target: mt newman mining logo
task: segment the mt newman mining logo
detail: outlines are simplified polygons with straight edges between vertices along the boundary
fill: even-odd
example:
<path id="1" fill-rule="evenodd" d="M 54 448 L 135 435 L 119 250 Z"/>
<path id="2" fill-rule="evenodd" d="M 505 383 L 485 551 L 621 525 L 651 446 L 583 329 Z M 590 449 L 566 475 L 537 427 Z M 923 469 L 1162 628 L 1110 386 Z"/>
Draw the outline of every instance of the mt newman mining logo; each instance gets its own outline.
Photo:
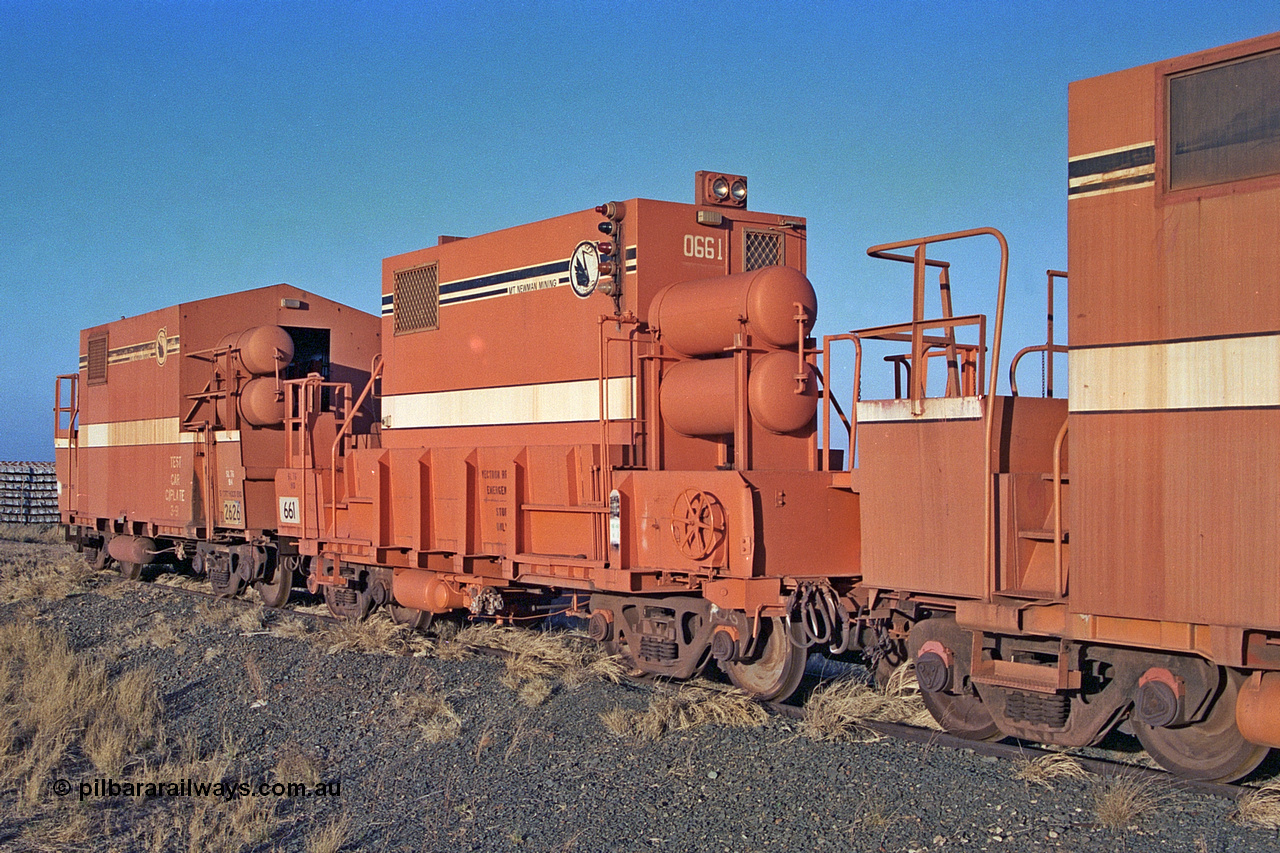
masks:
<path id="1" fill-rule="evenodd" d="M 55 796 L 64 797 L 76 791 L 81 802 L 91 798 L 131 797 L 136 798 L 204 798 L 215 797 L 228 801 L 250 796 L 273 797 L 341 797 L 341 781 L 320 782 L 314 785 L 298 782 L 253 783 L 242 781 L 223 781 L 213 782 L 185 779 L 174 781 L 119 781 L 112 779 L 81 780 L 75 787 L 70 780 L 59 778 L 50 783 Z"/>

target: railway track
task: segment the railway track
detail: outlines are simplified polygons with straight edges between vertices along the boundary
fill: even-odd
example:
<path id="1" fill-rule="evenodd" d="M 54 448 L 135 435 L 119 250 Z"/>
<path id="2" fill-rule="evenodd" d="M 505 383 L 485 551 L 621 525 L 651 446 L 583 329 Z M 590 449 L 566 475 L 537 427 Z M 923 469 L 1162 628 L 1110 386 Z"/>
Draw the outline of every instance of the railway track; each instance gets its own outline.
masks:
<path id="1" fill-rule="evenodd" d="M 962 750 L 1009 761 L 1030 760 L 1061 753 L 1035 744 L 1009 739 L 991 742 L 966 739 L 939 730 L 893 722 L 862 721 L 859 726 L 883 736 L 933 747 Z M 1163 770 L 1123 760 L 1068 753 L 1086 772 L 1101 777 L 1125 777 L 1150 780 L 1183 791 L 1236 800 L 1258 786 L 1244 783 L 1227 784 L 1184 779 Z M 261 603 L 246 597 L 226 597 L 185 585 L 154 580 L 144 580 L 137 583 L 191 597 L 245 608 L 258 607 Z M 305 594 L 295 590 L 286 607 L 270 609 L 274 613 L 286 614 L 330 626 L 342 624 L 343 620 L 328 614 L 299 609 L 293 599 Z M 805 716 L 805 706 L 772 701 L 757 702 L 772 715 L 800 722 Z M 481 645 L 467 644 L 476 653 L 506 659 L 514 653 L 506 649 Z M 629 675 L 632 683 L 653 688 L 664 680 L 644 675 Z M 712 685 L 708 689 L 736 690 L 728 685 Z"/>

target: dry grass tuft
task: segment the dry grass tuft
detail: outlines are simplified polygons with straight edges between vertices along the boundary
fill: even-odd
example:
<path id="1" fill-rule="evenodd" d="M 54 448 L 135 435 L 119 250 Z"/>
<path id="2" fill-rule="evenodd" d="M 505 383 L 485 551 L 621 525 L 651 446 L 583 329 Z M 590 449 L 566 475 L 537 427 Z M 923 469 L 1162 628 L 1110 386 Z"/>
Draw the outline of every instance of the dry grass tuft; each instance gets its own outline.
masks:
<path id="1" fill-rule="evenodd" d="M 177 572 L 164 572 L 156 576 L 154 583 L 159 585 L 203 592 L 209 591 L 209 585 L 207 581 L 188 574 Z"/>
<path id="2" fill-rule="evenodd" d="M 254 606 L 236 608 L 240 611 L 231 621 L 232 627 L 244 634 L 253 634 L 262 632 L 268 628 L 269 618 L 268 612 L 259 604 Z"/>
<path id="3" fill-rule="evenodd" d="M 337 853 L 345 843 L 349 832 L 350 819 L 348 815 L 344 814 L 315 829 L 307 838 L 306 847 L 307 853 Z"/>
<path id="4" fill-rule="evenodd" d="M 1256 789 L 1251 790 L 1241 795 L 1237 802 L 1237 808 L 1232 817 L 1240 824 L 1266 829 L 1280 830 L 1280 780 L 1274 780 Z"/>
<path id="5" fill-rule="evenodd" d="M 0 625 L 0 717 L 8 721 L 6 736 L 0 744 L 0 780 L 4 787 L 17 788 L 19 809 L 34 808 L 50 778 L 76 748 L 83 752 L 100 772 L 119 775 L 130 757 L 156 739 L 160 730 L 160 708 L 151 671 L 137 670 L 109 680 L 102 662 L 81 657 L 70 650 L 64 638 L 25 623 Z"/>
<path id="6" fill-rule="evenodd" d="M 124 642 L 124 647 L 131 649 L 141 648 L 148 645 L 157 648 L 169 648 L 179 643 L 180 635 L 178 629 L 160 614 L 156 614 L 156 618 L 145 631 L 130 631 Z"/>
<path id="7" fill-rule="evenodd" d="M 178 849 L 211 853 L 232 853 L 261 845 L 270 840 L 282 823 L 275 811 L 279 801 L 270 797 L 236 796 L 224 791 L 221 796 L 200 796 L 188 798 L 166 798 L 162 808 L 149 808 L 140 800 L 138 809 L 120 809 L 118 819 L 128 823 L 128 832 L 148 842 L 147 850 L 156 852 Z M 223 750 L 210 755 L 201 755 L 193 736 L 189 735 L 172 752 L 170 756 L 156 766 L 146 767 L 140 775 L 145 779 L 190 780 L 193 786 L 213 786 L 245 778 L 245 768 L 239 763 L 236 745 L 224 740 Z"/>
<path id="8" fill-rule="evenodd" d="M 867 722 L 896 722 L 922 727 L 939 728 L 924 706 L 912 667 L 910 663 L 897 667 L 882 691 L 854 678 L 837 679 L 817 689 L 806 703 L 799 731 L 806 736 L 818 740 L 865 742 L 878 740 L 881 736 L 865 726 Z"/>
<path id="9" fill-rule="evenodd" d="M 676 690 L 654 696 L 644 712 L 632 712 L 617 708 L 600 715 L 603 724 L 614 734 L 620 736 L 635 736 L 655 740 L 672 731 L 683 731 L 710 725 L 745 728 L 762 726 L 767 719 L 765 710 L 746 694 L 737 690 L 721 690 L 696 681 L 683 684 Z"/>
<path id="10" fill-rule="evenodd" d="M 393 704 L 408 720 L 420 730 L 421 739 L 429 743 L 440 743 L 458 738 L 462 727 L 462 719 L 444 697 L 435 692 L 429 685 L 424 685 L 422 691 L 408 695 L 395 694 Z"/>
<path id="11" fill-rule="evenodd" d="M 541 705 L 552 695 L 554 688 L 550 682 L 542 678 L 534 678 L 522 683 L 517 690 L 517 695 L 521 702 L 529 707 L 535 707 Z"/>
<path id="12" fill-rule="evenodd" d="M 1027 783 L 1039 785 L 1052 790 L 1054 780 L 1068 779 L 1084 781 L 1090 778 L 1089 774 L 1073 756 L 1065 753 L 1054 752 L 1043 755 L 1031 760 L 1020 759 L 1018 763 L 1019 768 L 1015 777 Z"/>
<path id="13" fill-rule="evenodd" d="M 90 581 L 96 573 L 80 555 L 72 553 L 59 553 L 53 549 L 44 548 L 16 549 L 0 554 L 0 602 L 9 603 L 36 600 L 60 600 L 88 589 Z"/>
<path id="14" fill-rule="evenodd" d="M 237 619 L 240 614 L 239 608 L 227 602 L 207 600 L 199 603 L 196 608 L 196 615 L 204 623 L 211 626 L 221 626 L 226 625 Z"/>
<path id="15" fill-rule="evenodd" d="M 640 715 L 639 712 L 634 712 L 621 707 L 616 707 L 606 712 L 602 712 L 599 716 L 606 729 L 616 736 L 621 737 L 633 736 L 636 732 L 636 721 Z"/>
<path id="16" fill-rule="evenodd" d="M 421 656 L 429 653 L 434 647 L 433 641 L 423 635 L 396 624 L 383 614 L 376 614 L 361 622 L 343 621 L 311 635 L 329 654 L 350 651 L 366 654 L 397 656 Z"/>
<path id="17" fill-rule="evenodd" d="M 1102 783 L 1095 792 L 1094 812 L 1101 825 L 1114 829 L 1124 829 L 1132 826 L 1144 817 L 1157 811 L 1171 794 L 1156 778 L 1131 775 L 1120 775 L 1111 778 Z"/>
<path id="18" fill-rule="evenodd" d="M 100 826 L 96 825 L 90 810 L 77 803 L 75 806 L 64 806 L 32 819 L 22 827 L 22 839 L 27 849 L 52 853 L 61 853 L 68 850 L 91 848 L 93 842 L 101 835 Z"/>
<path id="19" fill-rule="evenodd" d="M 283 618 L 271 624 L 269 631 L 272 636 L 289 640 L 311 640 L 315 633 L 307 621 L 300 618 Z"/>
<path id="20" fill-rule="evenodd" d="M 285 744 L 278 754 L 272 774 L 275 781 L 287 783 L 294 782 L 303 782 L 311 787 L 322 780 L 322 767 L 315 755 L 291 742 Z"/>
<path id="21" fill-rule="evenodd" d="M 626 673 L 618 657 L 607 655 L 598 644 L 579 632 L 559 632 L 551 633 L 485 624 L 479 624 L 465 628 L 456 635 L 452 645 L 465 648 L 488 647 L 508 652 L 503 683 L 519 693 L 521 700 L 531 706 L 545 701 L 554 691 L 553 681 L 558 681 L 568 689 L 573 689 L 589 681 L 602 679 L 618 684 Z"/>
<path id="22" fill-rule="evenodd" d="M 55 524 L 32 524 L 0 523 L 0 540 L 27 543 L 53 545 L 63 544 L 65 540 L 63 526 Z"/>

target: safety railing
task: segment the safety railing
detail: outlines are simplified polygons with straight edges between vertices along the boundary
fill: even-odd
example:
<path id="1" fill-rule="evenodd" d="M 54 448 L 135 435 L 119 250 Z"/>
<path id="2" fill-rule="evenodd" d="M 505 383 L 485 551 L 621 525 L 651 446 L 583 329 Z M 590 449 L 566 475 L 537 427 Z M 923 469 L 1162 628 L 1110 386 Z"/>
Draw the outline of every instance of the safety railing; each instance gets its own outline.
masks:
<path id="1" fill-rule="evenodd" d="M 55 380 L 54 435 L 56 441 L 71 441 L 75 438 L 78 428 L 78 374 L 58 375 Z"/>
<path id="2" fill-rule="evenodd" d="M 1017 353 L 1011 361 L 1009 378 L 1011 395 L 1019 396 L 1016 378 L 1017 365 L 1025 355 L 1036 352 L 1044 353 L 1042 364 L 1042 392 L 1046 398 L 1054 398 L 1054 365 L 1053 354 L 1068 353 L 1068 347 L 1055 344 L 1054 335 L 1054 281 L 1058 278 L 1065 280 L 1069 277 L 1067 272 L 1051 269 L 1046 271 L 1047 279 L 1047 327 L 1045 344 L 1025 347 Z"/>

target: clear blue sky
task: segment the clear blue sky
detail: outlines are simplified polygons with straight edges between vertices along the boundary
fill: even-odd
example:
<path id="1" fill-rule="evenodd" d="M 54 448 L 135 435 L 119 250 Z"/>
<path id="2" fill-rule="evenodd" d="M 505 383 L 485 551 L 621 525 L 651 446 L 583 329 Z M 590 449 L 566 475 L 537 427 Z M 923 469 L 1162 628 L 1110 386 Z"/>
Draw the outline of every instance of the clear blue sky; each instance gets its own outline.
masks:
<path id="1" fill-rule="evenodd" d="M 1012 243 L 1010 350 L 1041 340 L 1043 269 L 1066 265 L 1066 88 L 1069 81 L 1280 30 L 1280 3 L 1266 2 L 678 2 L 144 2 L 0 2 L 0 335 L 0 459 L 51 459 L 52 377 L 77 369 L 78 329 L 183 301 L 283 281 L 376 312 L 382 257 L 432 244 L 438 234 L 472 235 L 628 197 L 690 200 L 695 169 L 716 169 L 749 175 L 752 208 L 809 217 L 809 273 L 819 293 L 823 333 L 902 318 L 907 290 L 900 271 L 864 257 L 872 243 L 979 225 L 1001 227 Z"/>

